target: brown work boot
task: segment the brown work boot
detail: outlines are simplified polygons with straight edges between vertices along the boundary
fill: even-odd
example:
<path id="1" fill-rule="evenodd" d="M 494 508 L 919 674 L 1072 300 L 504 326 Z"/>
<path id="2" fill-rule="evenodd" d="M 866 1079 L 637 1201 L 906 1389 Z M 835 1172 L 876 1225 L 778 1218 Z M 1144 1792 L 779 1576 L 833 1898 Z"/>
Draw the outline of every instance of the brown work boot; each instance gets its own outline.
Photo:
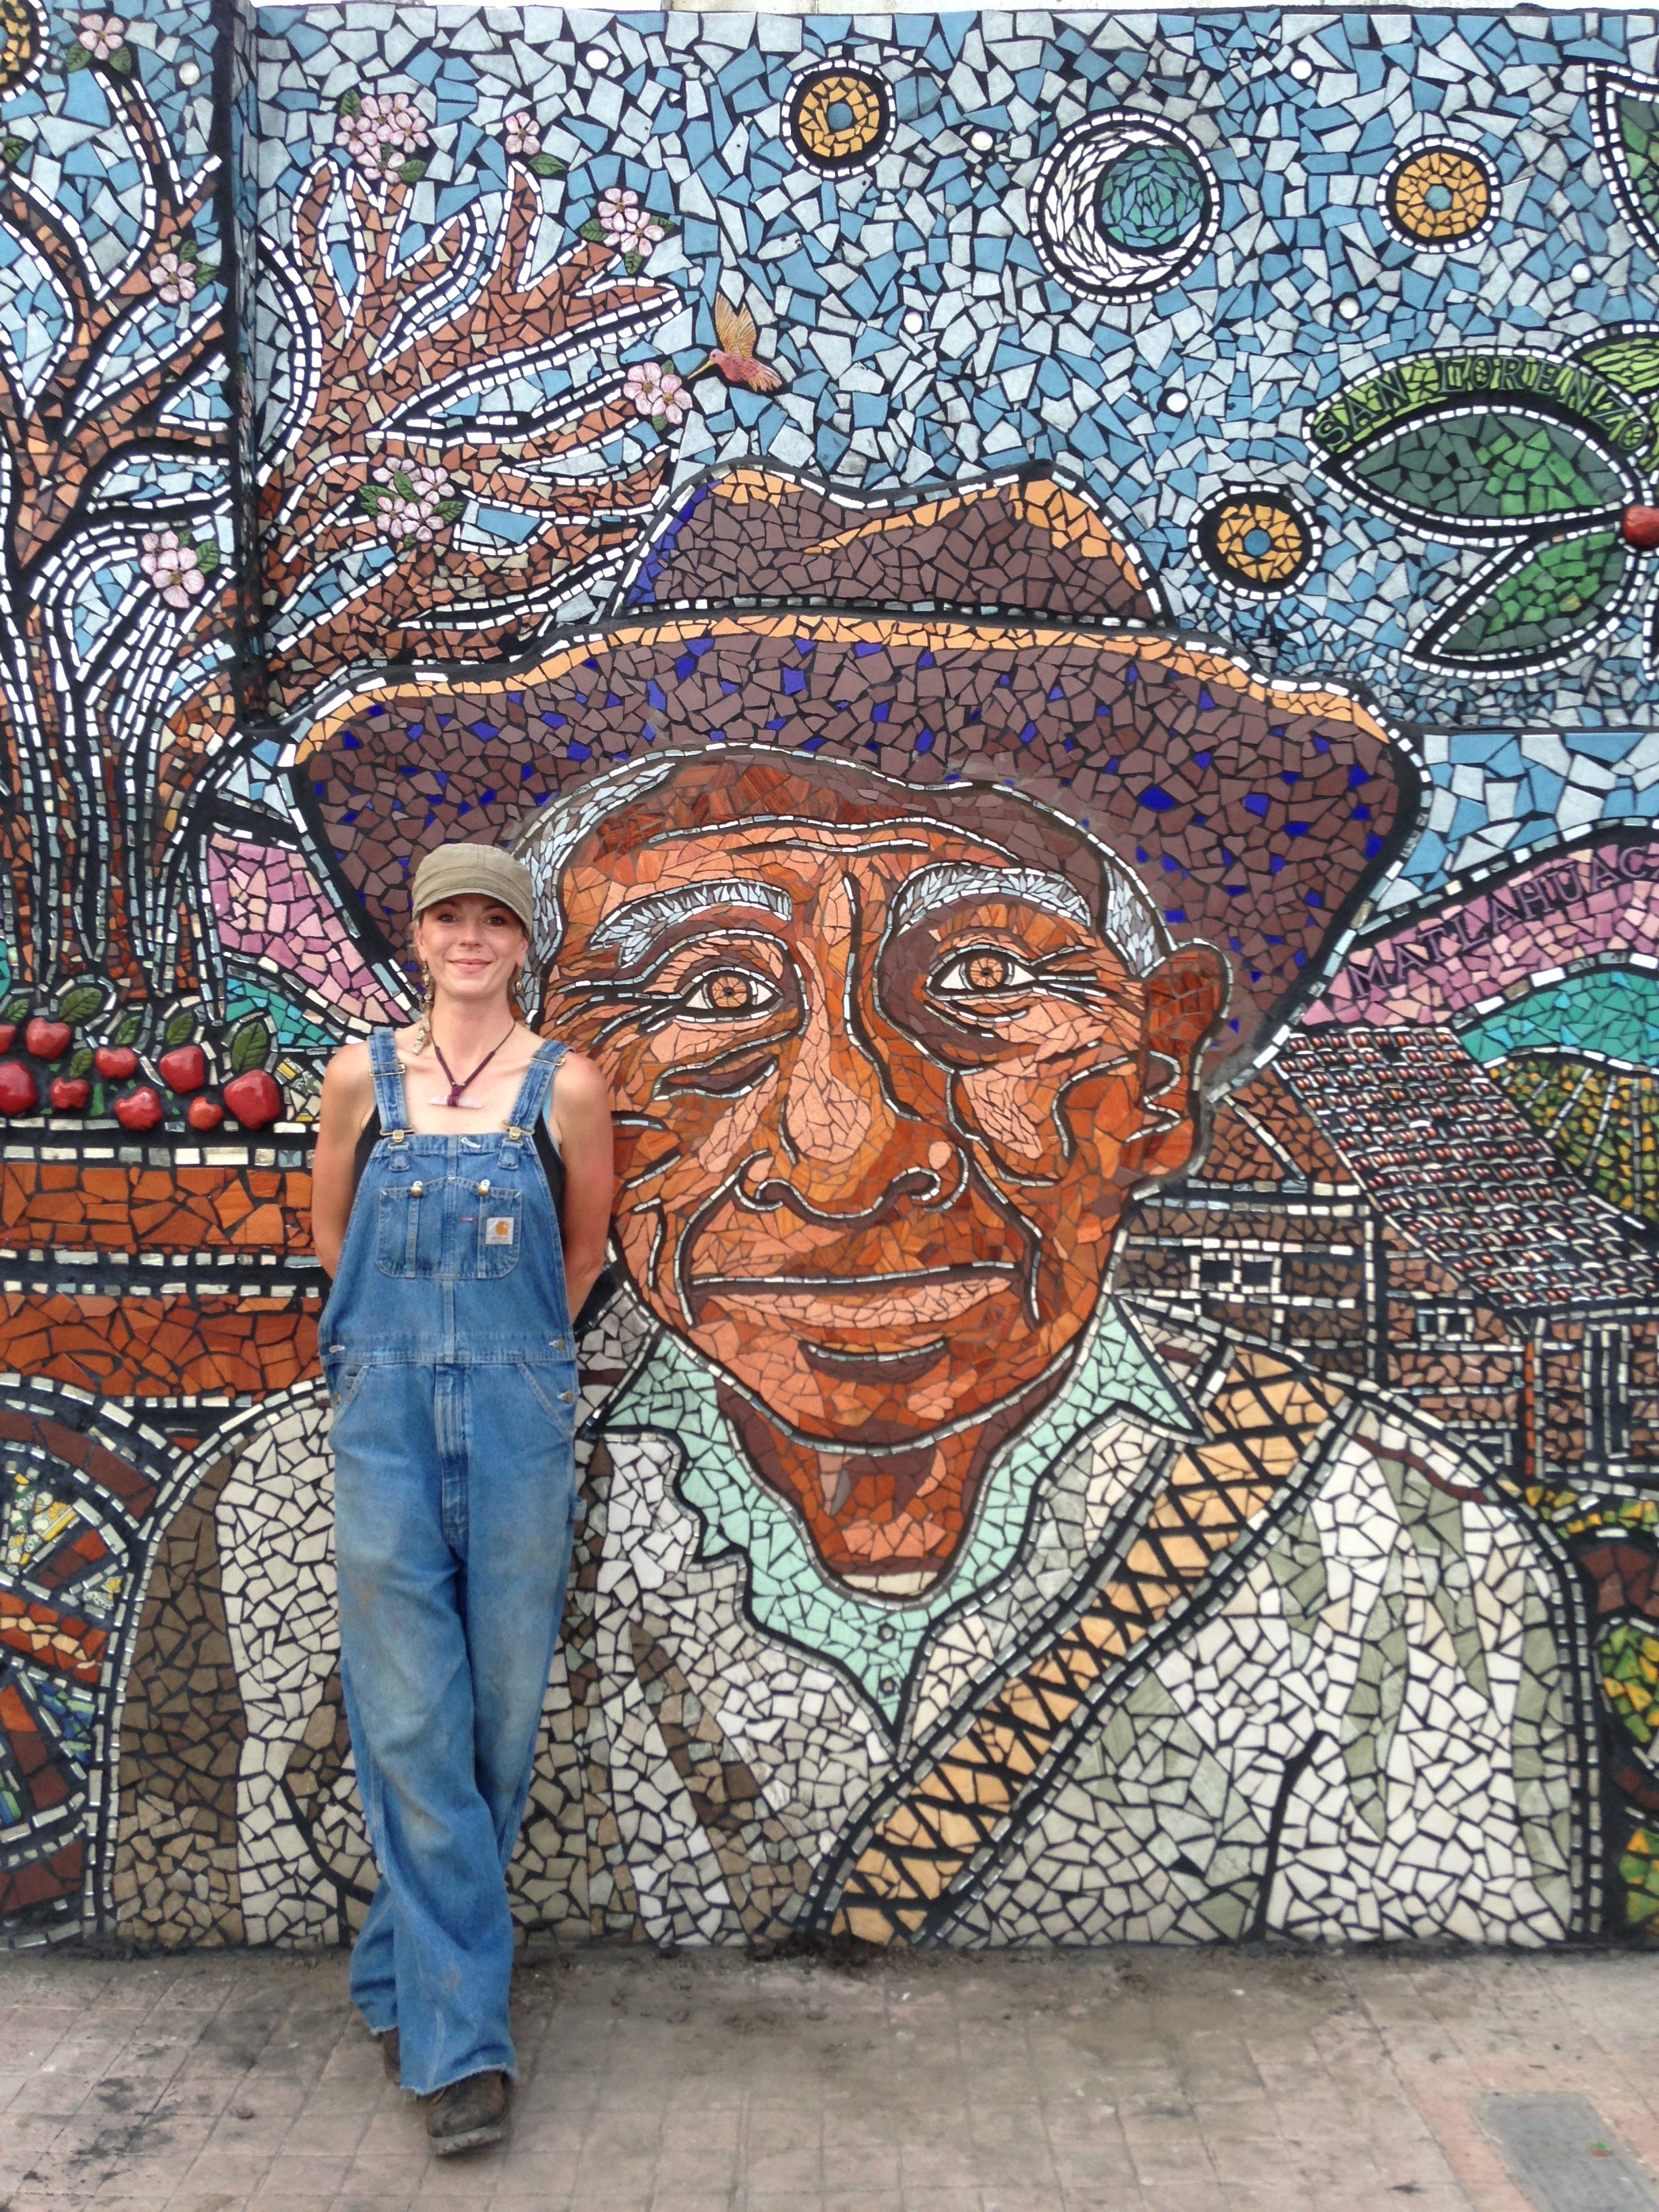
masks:
<path id="1" fill-rule="evenodd" d="M 395 2086 L 400 2086 L 400 2044 L 399 2031 L 394 2027 L 377 2036 L 386 2078 Z"/>
<path id="2" fill-rule="evenodd" d="M 506 2072 L 490 2071 L 469 2076 L 437 2091 L 428 2099 L 426 2124 L 430 2149 L 434 2154 L 445 2155 L 499 2142 L 507 2132 L 512 2084 Z"/>

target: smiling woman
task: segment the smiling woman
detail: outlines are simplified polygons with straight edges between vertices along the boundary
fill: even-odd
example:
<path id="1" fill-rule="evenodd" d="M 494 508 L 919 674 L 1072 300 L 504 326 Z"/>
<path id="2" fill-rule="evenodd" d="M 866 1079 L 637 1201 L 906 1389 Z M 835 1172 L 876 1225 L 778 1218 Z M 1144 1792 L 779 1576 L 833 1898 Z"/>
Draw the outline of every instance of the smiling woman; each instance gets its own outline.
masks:
<path id="1" fill-rule="evenodd" d="M 503 2132 L 514 2057 L 507 2009 L 513 1938 L 501 1871 L 519 1828 L 572 1550 L 576 1376 L 572 1316 L 599 1273 L 611 1196 L 610 1127 L 599 1072 L 524 1026 L 516 995 L 532 922 L 531 878 L 521 865 L 490 847 L 451 844 L 428 855 L 411 889 L 426 1011 L 413 1036 L 385 1030 L 335 1056 L 325 1078 L 315 1180 L 318 1255 L 336 1280 L 319 1332 L 331 1397 L 344 1705 L 381 1881 L 353 1953 L 351 1993 L 395 2080 L 428 2098 L 427 2133 L 439 2153 L 464 2150 Z"/>

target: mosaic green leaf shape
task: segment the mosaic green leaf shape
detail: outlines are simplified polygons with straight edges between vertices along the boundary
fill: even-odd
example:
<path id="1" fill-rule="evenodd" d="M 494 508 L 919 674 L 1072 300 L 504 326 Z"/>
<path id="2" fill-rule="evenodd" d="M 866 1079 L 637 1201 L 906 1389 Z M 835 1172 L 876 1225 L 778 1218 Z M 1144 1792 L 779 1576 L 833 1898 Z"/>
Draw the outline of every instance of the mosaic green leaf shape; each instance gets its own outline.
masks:
<path id="1" fill-rule="evenodd" d="M 1633 580 L 1638 559 L 1616 527 L 1606 526 L 1555 537 L 1485 567 L 1438 621 L 1412 644 L 1411 658 L 1430 665 L 1498 669 L 1536 665 L 1581 648 L 1617 615 Z"/>
<path id="2" fill-rule="evenodd" d="M 1631 216 L 1644 222 L 1651 237 L 1659 240 L 1659 85 L 1648 88 L 1646 93 L 1634 89 L 1635 81 L 1605 80 L 1607 152 L 1621 199 Z"/>
<path id="3" fill-rule="evenodd" d="M 1480 536 L 1572 516 L 1605 516 L 1638 498 L 1640 481 L 1601 441 L 1572 424 L 1509 407 L 1441 410 L 1381 435 L 1347 462 L 1346 475 L 1376 503 L 1433 538 Z"/>
<path id="4" fill-rule="evenodd" d="M 1498 352 L 1462 352 L 1426 355 L 1390 364 L 1349 386 L 1314 419 L 1310 435 L 1340 464 L 1349 464 L 1376 439 L 1423 414 L 1457 407 L 1485 410 L 1510 405 L 1531 406 L 1577 425 L 1588 437 L 1601 441 L 1618 453 L 1637 455 L 1647 451 L 1653 433 L 1649 414 L 1619 387 L 1581 361 L 1567 362 L 1549 356 Z"/>
<path id="5" fill-rule="evenodd" d="M 1659 393 L 1659 330 L 1636 331 L 1619 331 L 1594 339 L 1577 350 L 1576 362 L 1634 397 L 1645 398 Z"/>

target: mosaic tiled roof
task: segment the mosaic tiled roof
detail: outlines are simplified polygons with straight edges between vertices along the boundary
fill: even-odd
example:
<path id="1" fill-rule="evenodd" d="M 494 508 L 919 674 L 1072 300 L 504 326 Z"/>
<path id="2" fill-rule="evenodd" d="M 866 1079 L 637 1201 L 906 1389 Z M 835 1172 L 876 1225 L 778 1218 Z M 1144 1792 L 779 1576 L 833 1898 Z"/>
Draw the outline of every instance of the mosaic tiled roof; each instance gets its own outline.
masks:
<path id="1" fill-rule="evenodd" d="M 1449 1030 L 1425 1029 L 1299 1032 L 1288 1040 L 1276 1064 L 1291 1090 L 1310 1108 L 1381 1211 L 1419 1249 L 1443 1264 L 1466 1289 L 1514 1313 L 1653 1299 L 1654 1260 L 1639 1237 L 1567 1171 Z"/>

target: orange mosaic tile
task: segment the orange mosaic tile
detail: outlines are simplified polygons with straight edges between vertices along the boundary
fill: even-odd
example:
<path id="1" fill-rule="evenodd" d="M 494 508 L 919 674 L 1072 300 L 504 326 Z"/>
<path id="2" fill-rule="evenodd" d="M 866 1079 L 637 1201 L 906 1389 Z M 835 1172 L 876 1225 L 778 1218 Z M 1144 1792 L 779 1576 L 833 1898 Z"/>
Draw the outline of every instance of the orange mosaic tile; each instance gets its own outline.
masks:
<path id="1" fill-rule="evenodd" d="M 285 1389 L 316 1370 L 316 1313 L 289 1299 L 233 1297 L 121 1297 L 61 1294 L 44 1297 L 10 1292 L 0 1296 L 0 1366 L 81 1386 L 110 1397 L 167 1398 L 202 1394 L 259 1394 Z"/>
<path id="2" fill-rule="evenodd" d="M 310 1252 L 310 1176 L 306 1172 L 253 1168 L 97 1166 L 27 1161 L 6 1163 L 0 1170 L 0 1227 L 9 1243 L 126 1250 L 264 1249 L 298 1255 Z"/>

